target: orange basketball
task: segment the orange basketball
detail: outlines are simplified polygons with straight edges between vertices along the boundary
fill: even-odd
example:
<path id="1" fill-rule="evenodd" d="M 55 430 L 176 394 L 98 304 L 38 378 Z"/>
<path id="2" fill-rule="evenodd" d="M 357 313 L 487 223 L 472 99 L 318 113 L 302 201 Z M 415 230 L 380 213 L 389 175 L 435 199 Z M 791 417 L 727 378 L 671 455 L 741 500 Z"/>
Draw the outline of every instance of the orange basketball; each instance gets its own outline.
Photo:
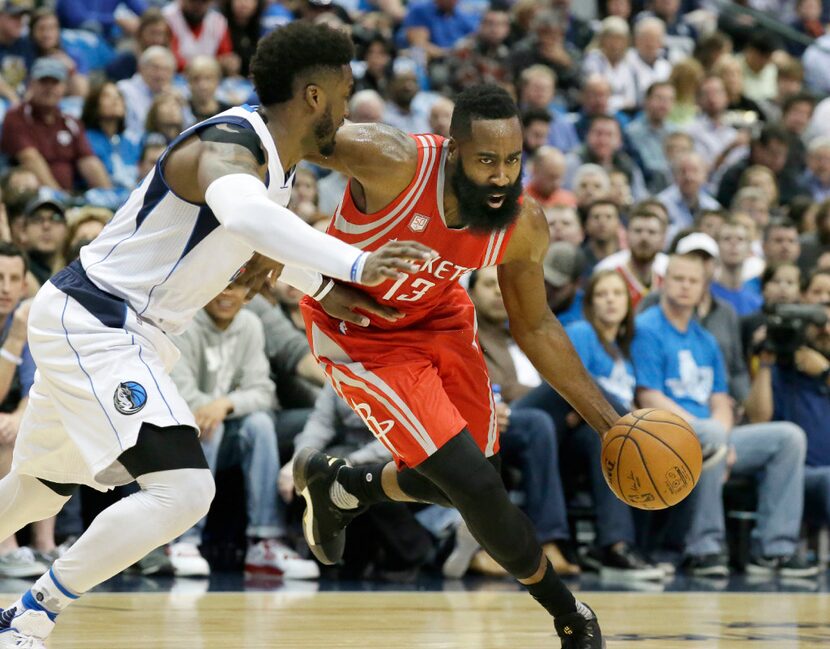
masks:
<path id="1" fill-rule="evenodd" d="M 701 473 L 702 457 L 701 446 L 692 428 L 684 419 L 665 410 L 651 409 L 640 409 L 624 416 L 610 429 L 603 440 L 602 455 L 603 473 L 608 484 L 617 497 L 627 504 L 640 509 L 651 510 L 663 509 L 679 503 L 689 494 L 697 483 Z"/>

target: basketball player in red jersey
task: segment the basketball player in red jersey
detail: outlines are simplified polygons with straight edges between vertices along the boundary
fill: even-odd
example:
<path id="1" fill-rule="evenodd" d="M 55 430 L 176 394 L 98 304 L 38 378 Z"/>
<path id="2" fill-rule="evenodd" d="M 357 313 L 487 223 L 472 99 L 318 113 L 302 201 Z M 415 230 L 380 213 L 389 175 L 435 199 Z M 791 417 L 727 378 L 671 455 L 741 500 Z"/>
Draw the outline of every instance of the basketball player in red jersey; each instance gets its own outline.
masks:
<path id="1" fill-rule="evenodd" d="M 499 281 L 514 339 L 542 374 L 601 435 L 619 418 L 586 372 L 562 328 L 547 306 L 542 266 L 549 239 L 547 222 L 538 204 L 521 196 L 522 132 L 515 101 L 499 86 L 483 85 L 468 89 L 457 98 L 449 140 L 433 135 L 410 136 L 383 125 L 347 125 L 336 134 L 336 154 L 317 161 L 352 177 L 327 233 L 368 251 L 395 239 L 412 239 L 439 253 L 412 275 L 371 288 L 360 287 L 383 306 L 398 310 L 391 320 L 370 314 L 365 328 L 332 318 L 326 312 L 328 299 L 340 303 L 351 288 L 336 286 L 322 299 L 305 298 L 302 307 L 313 352 L 338 392 L 393 454 L 396 463 L 359 468 L 306 448 L 294 460 L 295 486 L 307 502 L 303 531 L 317 559 L 330 565 L 342 558 L 345 525 L 368 505 L 383 501 L 420 501 L 456 507 L 483 548 L 530 591 L 552 615 L 564 649 L 598 649 L 604 645 L 594 611 L 576 600 L 556 574 L 536 539 L 531 522 L 509 499 L 498 470 L 498 433 L 493 395 L 477 339 L 474 308 L 458 278 L 473 269 L 498 264 Z"/>

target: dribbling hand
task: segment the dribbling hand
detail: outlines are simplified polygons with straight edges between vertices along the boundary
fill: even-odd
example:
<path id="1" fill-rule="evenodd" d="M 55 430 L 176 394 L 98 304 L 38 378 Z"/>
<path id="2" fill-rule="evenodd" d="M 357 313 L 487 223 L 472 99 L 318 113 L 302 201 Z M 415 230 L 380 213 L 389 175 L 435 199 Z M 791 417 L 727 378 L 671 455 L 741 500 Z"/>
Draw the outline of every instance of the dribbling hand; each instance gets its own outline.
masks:
<path id="1" fill-rule="evenodd" d="M 395 241 L 387 243 L 367 257 L 363 269 L 361 283 L 367 286 L 376 286 L 389 279 L 398 280 L 408 274 L 417 272 L 420 267 L 420 263 L 436 257 L 437 253 L 428 247 L 416 242 L 406 241 Z"/>

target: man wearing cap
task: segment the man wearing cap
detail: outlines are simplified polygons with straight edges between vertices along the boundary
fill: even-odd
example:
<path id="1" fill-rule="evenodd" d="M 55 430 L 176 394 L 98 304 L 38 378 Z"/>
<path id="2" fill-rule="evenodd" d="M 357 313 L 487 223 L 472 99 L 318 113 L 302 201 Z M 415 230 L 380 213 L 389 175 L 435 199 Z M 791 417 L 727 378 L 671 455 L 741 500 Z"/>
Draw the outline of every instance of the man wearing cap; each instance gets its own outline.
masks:
<path id="1" fill-rule="evenodd" d="M 26 77 L 28 69 L 36 56 L 32 40 L 22 36 L 24 28 L 23 20 L 26 13 L 34 9 L 31 0 L 0 0 L 0 95 L 11 103 L 16 104 L 19 100 L 18 91 Z"/>
<path id="2" fill-rule="evenodd" d="M 563 326 L 583 319 L 582 307 L 584 292 L 580 286 L 582 275 L 586 266 L 585 256 L 582 249 L 563 241 L 552 243 L 545 258 L 543 266 L 548 305 Z"/>
<path id="3" fill-rule="evenodd" d="M 41 184 L 56 190 L 73 191 L 79 176 L 88 188 L 111 188 L 111 181 L 102 163 L 94 154 L 89 144 L 82 123 L 59 110 L 59 103 L 65 92 L 68 73 L 63 63 L 56 59 L 40 58 L 33 65 L 29 87 L 30 99 L 7 113 L 0 138 L 0 150 L 22 166 L 34 172 Z"/>
<path id="4" fill-rule="evenodd" d="M 67 228 L 64 205 L 54 200 L 37 198 L 28 204 L 24 213 L 25 225 L 24 230 L 27 252 L 30 264 L 30 270 L 41 286 L 50 278 L 55 271 L 60 270 L 56 266 L 60 264 L 60 258 L 67 232 Z"/>

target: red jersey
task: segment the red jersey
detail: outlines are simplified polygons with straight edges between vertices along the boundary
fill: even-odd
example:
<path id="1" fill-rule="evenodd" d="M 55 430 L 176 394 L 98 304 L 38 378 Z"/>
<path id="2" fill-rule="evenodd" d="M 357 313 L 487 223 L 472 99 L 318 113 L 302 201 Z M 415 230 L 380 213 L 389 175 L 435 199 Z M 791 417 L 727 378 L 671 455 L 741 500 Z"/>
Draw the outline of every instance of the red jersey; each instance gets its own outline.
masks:
<path id="1" fill-rule="evenodd" d="M 361 249 L 372 251 L 393 240 L 417 241 L 435 250 L 439 257 L 422 263 L 420 270 L 399 281 L 390 280 L 378 286 L 360 288 L 380 303 L 389 305 L 407 315 L 395 324 L 375 317 L 371 324 L 381 328 L 408 328 L 417 323 L 427 325 L 430 319 L 440 319 L 470 305 L 470 299 L 458 279 L 475 269 L 499 264 L 513 232 L 514 225 L 489 234 L 447 227 L 443 212 L 444 172 L 448 141 L 443 136 L 431 135 L 412 135 L 416 142 L 418 159 L 417 172 L 407 188 L 389 205 L 381 211 L 367 215 L 356 206 L 348 187 L 327 231 L 331 235 Z"/>

